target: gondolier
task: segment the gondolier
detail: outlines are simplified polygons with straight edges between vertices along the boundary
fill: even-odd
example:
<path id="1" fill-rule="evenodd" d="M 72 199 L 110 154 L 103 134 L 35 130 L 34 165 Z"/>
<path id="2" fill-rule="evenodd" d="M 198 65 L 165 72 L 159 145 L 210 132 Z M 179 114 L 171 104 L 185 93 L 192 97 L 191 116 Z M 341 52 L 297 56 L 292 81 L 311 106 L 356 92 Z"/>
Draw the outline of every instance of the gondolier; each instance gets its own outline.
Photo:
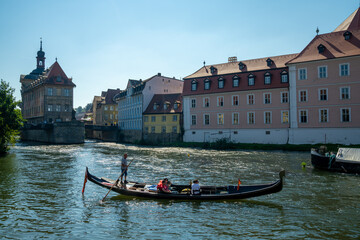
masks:
<path id="1" fill-rule="evenodd" d="M 127 153 L 125 153 L 121 161 L 121 183 L 123 183 L 123 176 L 125 176 L 124 179 L 124 183 L 127 183 L 126 179 L 127 177 L 128 164 L 127 161 Z"/>

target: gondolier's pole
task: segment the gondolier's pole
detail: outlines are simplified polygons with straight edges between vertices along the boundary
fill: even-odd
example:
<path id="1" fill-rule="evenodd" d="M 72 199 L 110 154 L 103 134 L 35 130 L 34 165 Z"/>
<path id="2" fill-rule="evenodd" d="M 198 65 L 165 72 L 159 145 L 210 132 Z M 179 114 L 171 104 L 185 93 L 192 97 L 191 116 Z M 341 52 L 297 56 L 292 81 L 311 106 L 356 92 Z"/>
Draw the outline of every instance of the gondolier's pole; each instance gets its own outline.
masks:
<path id="1" fill-rule="evenodd" d="M 128 168 L 133 161 L 134 160 L 133 158 L 124 170 L 123 170 L 121 174 L 114 183 L 111 187 L 108 192 L 102 200 L 103 202 L 105 199 L 112 189 L 117 183 L 120 178 Z"/>
<path id="2" fill-rule="evenodd" d="M 88 177 L 87 176 L 88 168 L 86 167 L 85 175 L 83 187 L 82 191 L 82 195 L 83 193 L 84 195 L 85 187 L 87 180 Z"/>

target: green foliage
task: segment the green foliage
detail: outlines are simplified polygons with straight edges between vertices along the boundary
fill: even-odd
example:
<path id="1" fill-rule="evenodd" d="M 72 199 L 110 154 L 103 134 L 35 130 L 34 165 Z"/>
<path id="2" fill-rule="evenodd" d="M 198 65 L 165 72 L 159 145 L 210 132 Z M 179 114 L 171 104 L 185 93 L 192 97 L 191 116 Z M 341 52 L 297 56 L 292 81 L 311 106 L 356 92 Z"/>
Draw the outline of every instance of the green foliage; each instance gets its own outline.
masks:
<path id="1" fill-rule="evenodd" d="M 16 141 L 19 134 L 20 127 L 22 126 L 23 122 L 21 111 L 19 108 L 17 108 L 20 102 L 16 101 L 13 95 L 15 90 L 9 86 L 10 85 L 1 79 L 0 88 L 0 154 L 6 153 L 9 149 L 9 145 L 14 144 Z"/>

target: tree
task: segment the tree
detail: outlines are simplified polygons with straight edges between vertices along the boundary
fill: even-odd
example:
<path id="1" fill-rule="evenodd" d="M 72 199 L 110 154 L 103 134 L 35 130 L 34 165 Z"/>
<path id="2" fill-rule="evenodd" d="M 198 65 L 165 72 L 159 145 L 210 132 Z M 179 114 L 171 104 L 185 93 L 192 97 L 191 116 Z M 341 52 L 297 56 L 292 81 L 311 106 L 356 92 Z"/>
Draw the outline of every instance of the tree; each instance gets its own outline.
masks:
<path id="1" fill-rule="evenodd" d="M 88 103 L 85 107 L 85 112 L 90 112 L 93 106 L 92 103 Z"/>
<path id="2" fill-rule="evenodd" d="M 76 108 L 76 112 L 78 113 L 82 113 L 83 111 L 83 110 L 82 106 L 80 106 Z"/>
<path id="3" fill-rule="evenodd" d="M 15 100 L 15 98 L 13 95 L 15 90 L 9 86 L 10 85 L 1 79 L 0 88 L 0 154 L 5 154 L 9 149 L 9 145 L 14 144 L 20 132 L 19 133 L 20 128 L 23 124 L 23 119 L 21 114 L 21 110 L 17 107 L 20 102 Z"/>

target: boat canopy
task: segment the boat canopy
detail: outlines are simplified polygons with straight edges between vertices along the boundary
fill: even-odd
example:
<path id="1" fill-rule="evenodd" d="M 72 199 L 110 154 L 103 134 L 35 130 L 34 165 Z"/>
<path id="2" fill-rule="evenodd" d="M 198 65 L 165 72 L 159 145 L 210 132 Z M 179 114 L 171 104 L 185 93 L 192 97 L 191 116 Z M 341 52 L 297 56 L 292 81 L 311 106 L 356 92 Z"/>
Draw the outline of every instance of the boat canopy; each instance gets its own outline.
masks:
<path id="1" fill-rule="evenodd" d="M 358 148 L 339 148 L 338 151 L 336 158 L 337 158 L 337 161 L 350 162 L 355 162 L 360 164 L 360 149 Z"/>

